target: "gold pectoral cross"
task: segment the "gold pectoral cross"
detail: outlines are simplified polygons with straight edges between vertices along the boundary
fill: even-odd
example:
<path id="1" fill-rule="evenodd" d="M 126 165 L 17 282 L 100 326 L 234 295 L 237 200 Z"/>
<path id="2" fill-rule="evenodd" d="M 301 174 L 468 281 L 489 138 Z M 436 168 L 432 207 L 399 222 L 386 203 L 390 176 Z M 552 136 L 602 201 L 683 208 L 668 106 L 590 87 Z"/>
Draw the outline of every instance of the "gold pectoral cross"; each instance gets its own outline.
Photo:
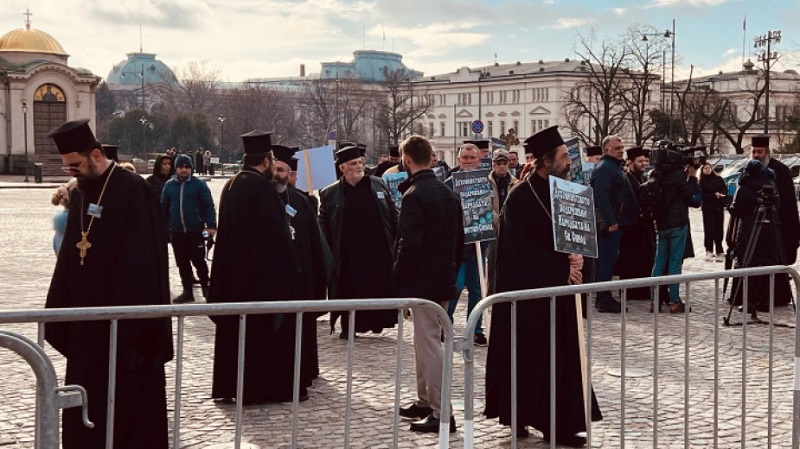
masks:
<path id="1" fill-rule="evenodd" d="M 80 257 L 80 265 L 83 266 L 84 264 L 84 258 L 86 257 L 87 251 L 93 245 L 87 240 L 88 232 L 81 232 L 82 237 L 80 242 L 77 243 L 76 246 L 80 251 L 79 255 Z"/>

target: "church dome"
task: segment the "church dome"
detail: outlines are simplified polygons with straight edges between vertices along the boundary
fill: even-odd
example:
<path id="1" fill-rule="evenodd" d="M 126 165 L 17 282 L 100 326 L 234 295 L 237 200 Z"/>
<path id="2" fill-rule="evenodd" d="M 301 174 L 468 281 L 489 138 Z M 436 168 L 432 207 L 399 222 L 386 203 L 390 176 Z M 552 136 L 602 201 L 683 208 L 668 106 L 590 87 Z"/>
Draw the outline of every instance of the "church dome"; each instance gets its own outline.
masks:
<path id="1" fill-rule="evenodd" d="M 66 53 L 61 45 L 51 35 L 39 30 L 31 30 L 29 24 L 26 24 L 26 29 L 23 29 L 11 31 L 0 37 L 0 52 L 16 52 L 39 53 L 45 53 L 66 56 Z"/>
<path id="2" fill-rule="evenodd" d="M 147 53 L 139 52 L 137 53 L 127 53 L 127 59 L 115 65 L 109 73 L 106 79 L 106 83 L 119 85 L 138 86 L 142 84 L 142 74 L 144 74 L 144 80 L 146 84 L 154 84 L 161 83 L 174 84 L 177 80 L 172 70 L 164 63 L 156 59 L 156 55 L 152 53 Z"/>

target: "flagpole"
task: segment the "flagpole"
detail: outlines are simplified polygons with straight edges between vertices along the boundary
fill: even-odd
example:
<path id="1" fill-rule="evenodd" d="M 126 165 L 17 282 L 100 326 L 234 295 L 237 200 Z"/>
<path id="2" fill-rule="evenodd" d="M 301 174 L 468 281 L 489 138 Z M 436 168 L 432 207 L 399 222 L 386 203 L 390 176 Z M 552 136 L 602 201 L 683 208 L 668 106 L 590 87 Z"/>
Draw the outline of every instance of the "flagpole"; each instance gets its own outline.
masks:
<path id="1" fill-rule="evenodd" d="M 743 69 L 745 60 L 746 46 L 746 15 L 744 16 L 743 25 L 743 37 L 742 52 L 742 56 L 741 67 L 743 71 Z"/>

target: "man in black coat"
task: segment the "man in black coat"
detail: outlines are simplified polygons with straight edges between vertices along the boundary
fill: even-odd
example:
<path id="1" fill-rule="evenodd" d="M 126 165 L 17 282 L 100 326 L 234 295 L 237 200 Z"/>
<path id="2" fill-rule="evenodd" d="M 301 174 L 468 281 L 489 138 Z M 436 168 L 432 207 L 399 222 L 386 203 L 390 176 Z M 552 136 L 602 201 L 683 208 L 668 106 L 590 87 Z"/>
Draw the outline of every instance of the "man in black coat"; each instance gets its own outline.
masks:
<path id="1" fill-rule="evenodd" d="M 418 297 L 444 304 L 453 297 L 464 238 L 460 198 L 439 180 L 430 168 L 432 156 L 432 148 L 430 142 L 422 136 L 413 135 L 401 144 L 403 163 L 411 176 L 398 187 L 403 194 L 403 206 L 400 213 L 396 247 L 397 251 L 393 267 L 395 290 L 398 297 Z M 411 431 L 438 432 L 440 423 L 443 354 L 441 340 L 442 326 L 437 313 L 427 309 L 414 309 L 413 314 L 418 400 L 409 407 L 400 409 L 401 416 L 424 419 L 411 424 Z M 450 432 L 456 431 L 451 407 Z"/>
<path id="2" fill-rule="evenodd" d="M 72 192 L 67 225 L 46 302 L 45 308 L 63 308 L 169 304 L 167 248 L 158 204 L 148 185 L 141 177 L 123 169 L 107 159 L 88 125 L 89 119 L 64 123 L 49 134 L 59 150 L 66 172 L 78 179 L 78 188 Z M 164 366 L 173 356 L 171 324 L 169 318 L 119 320 L 118 331 L 113 447 L 118 448 L 168 448 L 168 432 Z M 63 414 L 63 449 L 105 449 L 107 413 L 109 350 L 109 323 L 102 321 L 85 322 L 49 323 L 45 325 L 45 339 L 67 359 L 65 384 L 79 384 L 87 390 L 89 419 L 96 425 L 91 429 L 83 425 L 80 407 L 66 409 Z"/>
<path id="3" fill-rule="evenodd" d="M 529 436 L 525 426 L 531 426 L 542 432 L 547 440 L 554 437 L 558 445 L 583 446 L 587 439 L 576 434 L 586 430 L 584 399 L 578 328 L 583 325 L 576 315 L 576 302 L 574 296 L 556 297 L 556 398 L 550 398 L 550 305 L 548 300 L 537 299 L 517 302 L 517 420 L 519 437 Z M 577 284 L 582 282 L 580 257 L 555 251 L 550 204 L 550 175 L 564 178 L 569 174 L 570 160 L 562 139 L 555 126 L 536 133 L 526 141 L 536 158 L 533 172 L 510 191 L 502 213 L 498 241 L 496 289 L 501 292 Z M 500 424 L 511 425 L 511 303 L 493 305 L 486 371 L 486 407 L 483 414 L 488 418 L 499 418 Z M 602 419 L 593 391 L 589 390 L 592 421 Z M 550 435 L 550 401 L 556 403 L 556 435 Z"/>
<path id="4" fill-rule="evenodd" d="M 320 195 L 319 225 L 331 250 L 335 264 L 329 289 L 329 299 L 387 298 L 393 296 L 391 269 L 394 257 L 393 246 L 397 228 L 397 211 L 390 192 L 382 179 L 364 174 L 363 155 L 357 145 L 348 145 L 335 152 L 338 168 L 342 174 L 339 180 L 321 190 Z M 397 322 L 396 310 L 357 311 L 354 332 L 368 332 L 379 333 L 385 328 L 392 328 Z M 349 322 L 347 313 L 336 312 L 331 315 L 331 328 L 332 332 L 338 319 L 342 315 L 342 327 L 340 338 L 347 339 Z"/>
<path id="5" fill-rule="evenodd" d="M 297 298 L 299 270 L 292 243 L 289 225 L 282 201 L 269 181 L 270 175 L 271 148 L 270 133 L 256 130 L 241 136 L 245 152 L 243 169 L 226 183 L 220 199 L 216 246 L 211 272 L 208 303 L 279 301 Z M 293 357 L 288 356 L 287 347 L 294 348 L 294 333 L 286 331 L 283 314 L 247 315 L 243 399 L 244 405 L 253 404 L 290 401 L 292 397 L 293 373 Z M 239 326 L 239 316 L 216 316 L 211 318 L 216 325 L 212 393 L 212 398 L 228 402 L 236 397 Z M 305 385 L 300 384 L 300 396 L 306 396 Z"/>

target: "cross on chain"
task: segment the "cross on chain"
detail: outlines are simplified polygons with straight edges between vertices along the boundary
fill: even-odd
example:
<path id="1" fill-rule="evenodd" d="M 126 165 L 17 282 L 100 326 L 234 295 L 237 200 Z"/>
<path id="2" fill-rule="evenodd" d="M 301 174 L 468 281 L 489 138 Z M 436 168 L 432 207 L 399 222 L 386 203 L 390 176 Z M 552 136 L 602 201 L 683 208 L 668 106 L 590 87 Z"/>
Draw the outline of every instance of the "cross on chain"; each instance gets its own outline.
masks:
<path id="1" fill-rule="evenodd" d="M 295 240 L 295 228 L 291 225 L 290 224 L 289 228 L 292 240 Z"/>
<path id="2" fill-rule="evenodd" d="M 84 264 L 84 259 L 87 254 L 87 250 L 91 248 L 92 244 L 87 240 L 88 232 L 81 232 L 82 237 L 80 242 L 77 243 L 76 246 L 80 251 L 80 265 L 83 266 Z"/>

